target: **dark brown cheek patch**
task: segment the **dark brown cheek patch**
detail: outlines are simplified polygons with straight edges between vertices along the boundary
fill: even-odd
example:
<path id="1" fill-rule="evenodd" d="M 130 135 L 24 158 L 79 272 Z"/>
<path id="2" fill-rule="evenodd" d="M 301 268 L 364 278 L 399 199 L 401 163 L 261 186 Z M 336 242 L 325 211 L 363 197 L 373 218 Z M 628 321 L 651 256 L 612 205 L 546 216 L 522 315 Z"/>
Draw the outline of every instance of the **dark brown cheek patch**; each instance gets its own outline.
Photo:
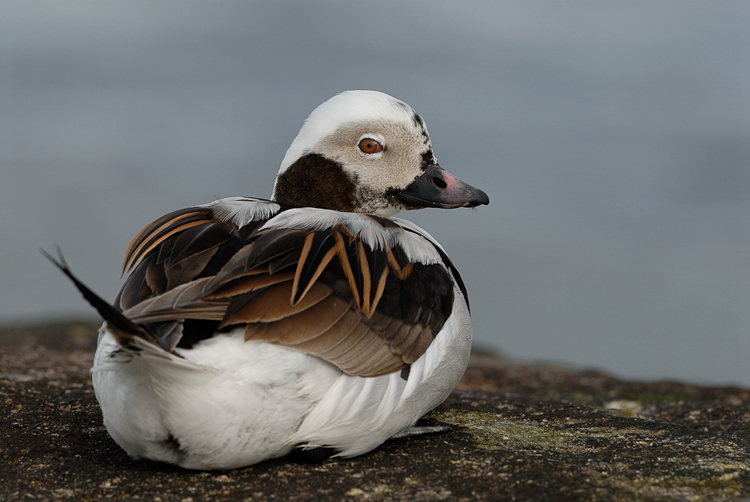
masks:
<path id="1" fill-rule="evenodd" d="M 349 212 L 355 211 L 357 202 L 355 182 L 343 170 L 341 164 L 317 154 L 309 154 L 300 158 L 278 177 L 275 194 L 275 201 L 296 206 L 314 207 Z"/>

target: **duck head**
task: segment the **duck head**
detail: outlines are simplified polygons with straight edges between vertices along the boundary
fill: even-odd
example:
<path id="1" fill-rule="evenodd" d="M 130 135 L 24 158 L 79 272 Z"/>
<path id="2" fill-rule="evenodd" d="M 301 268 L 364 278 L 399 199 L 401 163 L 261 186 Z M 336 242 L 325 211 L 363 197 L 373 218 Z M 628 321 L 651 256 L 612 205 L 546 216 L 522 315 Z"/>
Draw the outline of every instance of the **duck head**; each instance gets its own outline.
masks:
<path id="1" fill-rule="evenodd" d="M 486 193 L 466 183 L 447 172 L 437 162 L 424 121 L 409 105 L 382 92 L 357 90 L 340 93 L 319 106 L 309 116 L 284 157 L 274 185 L 273 200 L 286 204 L 390 216 L 400 211 L 430 207 L 444 208 L 473 207 L 490 202 Z"/>

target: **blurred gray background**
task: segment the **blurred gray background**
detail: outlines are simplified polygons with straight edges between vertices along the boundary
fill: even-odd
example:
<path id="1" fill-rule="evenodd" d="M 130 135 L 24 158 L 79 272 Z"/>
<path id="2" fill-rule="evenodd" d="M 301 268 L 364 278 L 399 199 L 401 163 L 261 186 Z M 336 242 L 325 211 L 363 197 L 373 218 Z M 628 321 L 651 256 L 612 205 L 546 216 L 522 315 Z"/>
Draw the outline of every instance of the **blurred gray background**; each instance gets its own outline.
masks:
<path id="1" fill-rule="evenodd" d="M 643 380 L 674 378 L 694 383 L 750 383 L 750 1 L 600 1 L 435 2 L 406 2 L 99 2 L 3 2 L 0 14 L 0 322 L 6 324 L 95 315 L 66 279 L 36 251 L 59 243 L 75 273 L 110 301 L 121 285 L 119 270 L 126 245 L 143 224 L 174 209 L 235 195 L 269 196 L 277 167 L 305 117 L 318 104 L 344 89 L 378 89 L 408 102 L 426 119 L 440 165 L 490 194 L 492 205 L 474 210 L 431 210 L 402 214 L 425 228 L 443 244 L 461 271 L 469 289 L 477 344 L 520 359 L 557 361 Z"/>

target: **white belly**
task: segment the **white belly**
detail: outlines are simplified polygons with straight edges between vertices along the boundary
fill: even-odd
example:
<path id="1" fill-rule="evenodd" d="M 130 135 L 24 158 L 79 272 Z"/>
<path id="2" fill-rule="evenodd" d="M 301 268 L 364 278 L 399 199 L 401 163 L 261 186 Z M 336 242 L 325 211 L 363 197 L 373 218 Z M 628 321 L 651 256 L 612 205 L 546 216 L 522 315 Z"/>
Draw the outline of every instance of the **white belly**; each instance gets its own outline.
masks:
<path id="1" fill-rule="evenodd" d="M 184 360 L 142 341 L 139 351 L 122 351 L 104 326 L 100 335 L 93 371 L 94 388 L 103 413 L 105 426 L 116 442 L 132 456 L 177 464 L 190 469 L 225 469 L 246 466 L 267 459 L 287 455 L 295 446 L 328 446 L 339 450 L 341 456 L 355 456 L 371 450 L 399 431 L 409 427 L 448 396 L 467 367 L 471 344 L 471 327 L 468 311 L 460 291 L 456 289 L 453 313 L 424 355 L 411 366 L 408 380 L 404 380 L 399 372 L 375 378 L 363 378 L 344 374 L 336 367 L 318 358 L 290 349 L 258 341 L 244 342 L 242 329 L 201 342 L 189 350 L 178 350 Z"/>

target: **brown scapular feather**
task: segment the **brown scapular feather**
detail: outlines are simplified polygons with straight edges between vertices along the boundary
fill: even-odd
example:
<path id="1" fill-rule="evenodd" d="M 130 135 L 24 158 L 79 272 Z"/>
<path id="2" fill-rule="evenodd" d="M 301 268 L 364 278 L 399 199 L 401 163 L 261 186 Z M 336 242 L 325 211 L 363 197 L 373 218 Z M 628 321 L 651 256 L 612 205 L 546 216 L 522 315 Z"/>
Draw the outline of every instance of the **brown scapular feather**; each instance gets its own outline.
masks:
<path id="1" fill-rule="evenodd" d="M 418 331 L 414 330 L 415 334 L 410 329 L 409 336 L 405 341 L 409 341 L 408 345 L 403 343 L 395 348 L 399 351 L 402 347 L 405 349 L 402 357 L 404 361 L 410 364 L 416 361 L 427 349 L 434 339 L 430 327 L 424 327 Z M 412 334 L 416 335 L 413 339 Z"/>
<path id="2" fill-rule="evenodd" d="M 315 283 L 337 252 L 335 245 L 335 240 L 332 235 L 310 233 L 303 246 L 294 276 L 294 280 L 291 295 L 291 302 L 293 304 L 301 300 Z M 311 253 L 312 246 L 317 235 L 321 236 L 315 250 Z"/>
<path id="3" fill-rule="evenodd" d="M 312 308 L 277 322 L 251 324 L 246 327 L 246 340 L 259 339 L 289 347 L 320 357 L 332 363 L 348 374 L 370 377 L 391 373 L 399 370 L 407 366 L 398 355 L 392 353 L 379 334 L 361 322 L 362 316 L 347 306 L 341 305 L 334 307 L 326 303 L 331 301 L 342 303 L 340 299 L 329 297 Z"/>
<path id="4" fill-rule="evenodd" d="M 317 337 L 321 334 L 329 331 L 346 313 L 349 309 L 348 304 L 335 296 L 328 296 L 323 300 L 312 305 L 308 308 L 274 322 L 268 323 L 263 334 L 263 339 L 272 343 L 276 343 L 286 346 L 294 346 Z"/>
<path id="5" fill-rule="evenodd" d="M 211 300 L 205 300 L 205 287 L 211 278 L 202 278 L 186 284 L 181 285 L 161 295 L 149 298 L 123 312 L 127 317 L 138 323 L 158 322 L 165 321 L 190 319 L 200 319 L 221 320 L 229 303 L 229 299 Z"/>
<path id="6" fill-rule="evenodd" d="M 218 245 L 191 256 L 189 260 L 185 259 L 165 267 L 165 273 L 167 280 L 167 289 L 171 289 L 178 286 L 189 282 L 196 278 L 204 269 L 218 249 Z"/>
<path id="7" fill-rule="evenodd" d="M 314 352 L 329 361 L 336 361 L 347 358 L 349 351 L 356 350 L 360 342 L 366 338 L 375 334 L 368 326 L 361 322 L 361 316 L 352 309 L 339 323 L 345 323 L 338 334 L 338 339 L 332 342 L 330 338 L 325 339 L 327 342 L 325 347 L 321 347 L 318 352 Z M 350 319 L 355 319 L 356 322 L 352 327 Z"/>
<path id="8" fill-rule="evenodd" d="M 153 295 L 159 295 L 165 292 L 167 288 L 168 281 L 165 273 L 163 267 L 157 265 L 150 261 L 145 267 L 145 276 L 144 280 L 146 285 L 150 288 Z"/>
<path id="9" fill-rule="evenodd" d="M 357 285 L 357 281 L 354 273 L 352 267 L 347 250 L 346 241 L 353 239 L 350 237 L 345 237 L 339 232 L 334 232 L 333 234 L 336 241 L 337 255 L 345 277 L 349 285 L 352 296 L 353 294 L 354 302 L 358 307 L 361 306 L 361 297 Z"/>
<path id="10" fill-rule="evenodd" d="M 133 238 L 126 251 L 122 269 L 124 273 L 132 269 L 146 255 L 165 240 L 176 233 L 201 224 L 215 222 L 210 210 L 201 208 L 187 208 L 170 213 L 152 222 L 146 226 Z"/>
<path id="11" fill-rule="evenodd" d="M 377 376 L 397 371 L 406 366 L 400 357 L 392 353 L 387 345 L 382 343 L 382 339 L 377 334 L 372 332 L 368 332 L 369 335 L 357 345 L 357 350 L 349 353 L 350 357 L 342 360 L 338 360 L 336 364 L 349 374 L 355 374 L 365 376 Z"/>
<path id="12" fill-rule="evenodd" d="M 226 314 L 222 322 L 221 327 L 229 326 L 242 323 L 267 322 L 278 321 L 308 309 L 332 294 L 330 289 L 322 285 L 318 285 L 309 292 L 301 301 L 293 306 L 290 301 L 292 284 L 289 281 L 271 286 L 260 292 L 253 292 L 235 297 L 227 309 Z"/>
<path id="13" fill-rule="evenodd" d="M 221 223 L 211 222 L 211 223 L 193 227 L 177 235 L 173 246 L 173 250 L 166 266 L 171 267 L 181 262 L 188 260 L 192 261 L 192 257 L 203 254 L 207 251 L 212 249 L 216 250 L 220 245 L 232 238 L 232 234 L 228 223 Z"/>
<path id="14" fill-rule="evenodd" d="M 266 274 L 259 270 L 257 274 L 240 276 L 240 278 L 230 281 L 214 289 L 213 292 L 205 297 L 206 299 L 227 298 L 238 296 L 238 295 L 265 288 L 272 285 L 293 280 L 294 274 L 290 272 L 271 275 Z"/>
<path id="15" fill-rule="evenodd" d="M 304 342 L 294 345 L 296 349 L 322 356 L 328 358 L 329 353 L 332 359 L 343 353 L 365 335 L 366 329 L 357 329 L 363 326 L 359 315 L 351 309 L 348 309 L 340 319 L 332 326 L 327 331 L 323 332 L 318 336 Z"/>
<path id="16" fill-rule="evenodd" d="M 148 284 L 147 272 L 153 264 L 153 256 L 148 256 L 138 264 L 135 270 L 128 278 L 119 293 L 113 304 L 121 310 L 125 310 L 136 305 L 146 299 L 154 295 L 155 290 Z M 154 285 L 158 287 L 157 279 L 154 275 Z M 157 268 L 163 276 L 163 268 L 157 267 Z M 166 277 L 164 281 L 166 286 Z M 157 273 L 153 271 L 150 273 Z"/>
<path id="17" fill-rule="evenodd" d="M 245 257 L 245 269 L 249 269 L 256 268 L 262 264 L 280 256 L 285 255 L 295 250 L 302 248 L 305 240 L 308 235 L 307 231 L 287 229 L 275 229 L 260 232 L 251 239 L 255 245 L 247 250 L 248 252 Z"/>

